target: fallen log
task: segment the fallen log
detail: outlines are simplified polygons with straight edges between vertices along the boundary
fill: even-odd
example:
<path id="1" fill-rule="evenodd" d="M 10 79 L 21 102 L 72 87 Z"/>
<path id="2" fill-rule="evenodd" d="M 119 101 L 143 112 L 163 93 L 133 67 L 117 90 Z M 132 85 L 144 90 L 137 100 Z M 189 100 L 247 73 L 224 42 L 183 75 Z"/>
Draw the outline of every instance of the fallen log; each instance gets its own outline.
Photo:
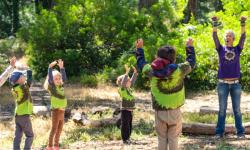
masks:
<path id="1" fill-rule="evenodd" d="M 219 108 L 217 107 L 203 106 L 201 106 L 200 109 L 199 113 L 202 115 L 209 114 L 218 114 L 219 110 Z M 242 114 L 250 114 L 250 110 L 248 109 L 243 109 L 241 110 Z M 226 113 L 232 115 L 233 115 L 233 110 L 231 109 L 227 109 Z"/>
<path id="2" fill-rule="evenodd" d="M 121 118 L 117 117 L 108 118 L 97 120 L 88 120 L 88 119 L 85 113 L 75 113 L 72 118 L 75 123 L 85 126 L 94 127 L 102 127 L 112 125 L 116 125 L 118 121 Z"/>
<path id="3" fill-rule="evenodd" d="M 198 123 L 183 123 L 182 130 L 183 133 L 185 133 L 197 135 L 213 135 L 215 134 L 216 124 L 212 124 Z M 233 124 L 226 124 L 225 129 L 225 134 L 232 134 L 236 133 L 236 130 Z M 245 133 L 248 134 L 250 134 L 250 123 L 245 123 L 244 125 L 245 129 Z"/>

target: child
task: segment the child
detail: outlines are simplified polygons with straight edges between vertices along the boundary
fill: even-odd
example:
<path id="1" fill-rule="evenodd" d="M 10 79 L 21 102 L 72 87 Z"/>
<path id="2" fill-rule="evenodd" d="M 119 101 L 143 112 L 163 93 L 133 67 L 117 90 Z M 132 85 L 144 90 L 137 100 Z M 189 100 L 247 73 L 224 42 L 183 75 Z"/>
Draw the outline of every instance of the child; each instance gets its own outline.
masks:
<path id="1" fill-rule="evenodd" d="M 196 62 L 194 48 L 192 39 L 188 39 L 186 45 L 186 56 L 187 54 L 186 62 L 178 64 L 175 64 L 176 56 L 176 51 L 173 47 L 169 46 L 165 46 L 158 49 L 157 55 L 156 59 L 152 65 L 146 63 L 144 55 L 143 46 L 143 41 L 144 40 L 140 39 L 135 42 L 137 50 L 136 52 L 137 64 L 138 68 L 142 71 L 143 75 L 150 77 L 150 83 L 151 91 L 153 108 L 155 109 L 155 127 L 158 137 L 158 150 L 164 150 L 168 149 L 173 150 L 178 150 L 178 138 L 181 133 L 182 128 L 181 115 L 180 107 L 184 104 L 185 97 L 184 86 L 184 79 L 187 74 L 191 72 L 194 67 Z"/>
<path id="2" fill-rule="evenodd" d="M 239 82 L 240 76 L 240 55 L 243 49 L 245 38 L 246 40 L 245 25 L 246 17 L 241 17 L 241 36 L 239 42 L 237 46 L 232 46 L 235 39 L 235 34 L 231 30 L 227 30 L 224 38 L 226 46 L 221 45 L 217 35 L 218 18 L 213 16 L 213 37 L 217 52 L 218 52 L 219 58 L 218 82 L 217 89 L 218 93 L 219 105 L 218 120 L 216 128 L 216 138 L 223 138 L 224 136 L 225 123 L 227 104 L 228 94 L 230 93 L 232 101 L 232 105 L 234 114 L 235 122 L 235 126 L 237 130 L 237 138 L 245 138 L 245 130 L 242 124 L 242 115 L 240 109 L 241 90 L 241 86 Z"/>
<path id="3" fill-rule="evenodd" d="M 128 75 L 130 69 L 126 64 L 125 66 L 126 72 L 125 74 L 118 77 L 116 82 L 119 87 L 119 89 L 118 91 L 122 99 L 121 112 L 121 133 L 122 139 L 124 144 L 131 144 L 130 137 L 132 130 L 132 114 L 135 104 L 134 100 L 134 96 L 132 95 L 132 91 L 131 86 L 134 84 L 138 74 L 137 75 L 137 71 L 135 67 L 133 67 L 134 70 L 132 78 L 130 79 Z"/>
<path id="4" fill-rule="evenodd" d="M 57 61 L 55 61 L 50 64 L 48 70 L 48 76 L 46 80 L 44 85 L 45 89 L 47 89 L 51 95 L 51 100 L 52 120 L 52 128 L 50 132 L 48 146 L 47 145 L 47 150 L 53 150 L 53 146 L 55 150 L 59 150 L 59 141 L 61 132 L 63 128 L 64 120 L 64 115 L 65 109 L 67 105 L 67 100 L 65 96 L 63 85 L 66 79 L 66 75 L 64 67 L 64 62 L 60 59 Z M 58 65 L 60 69 L 60 72 L 56 70 L 52 70 L 52 68 L 56 65 Z"/>
<path id="5" fill-rule="evenodd" d="M 16 59 L 15 57 L 12 57 L 10 61 L 10 65 L 0 76 L 0 88 L 2 86 L 9 77 L 12 72 L 13 72 L 15 67 Z"/>
<path id="6" fill-rule="evenodd" d="M 15 131 L 15 135 L 13 145 L 13 149 L 16 150 L 20 150 L 20 145 L 23 133 L 24 133 L 26 137 L 24 149 L 26 150 L 30 150 L 32 145 L 34 136 L 31 122 L 30 117 L 33 111 L 33 106 L 31 96 L 29 91 L 30 85 L 31 87 L 32 72 L 29 70 L 27 70 L 27 80 L 23 73 L 18 71 L 14 71 L 11 75 L 9 79 L 10 83 L 13 85 L 12 90 L 13 95 L 16 101 L 15 118 L 15 122 L 16 126 Z"/>

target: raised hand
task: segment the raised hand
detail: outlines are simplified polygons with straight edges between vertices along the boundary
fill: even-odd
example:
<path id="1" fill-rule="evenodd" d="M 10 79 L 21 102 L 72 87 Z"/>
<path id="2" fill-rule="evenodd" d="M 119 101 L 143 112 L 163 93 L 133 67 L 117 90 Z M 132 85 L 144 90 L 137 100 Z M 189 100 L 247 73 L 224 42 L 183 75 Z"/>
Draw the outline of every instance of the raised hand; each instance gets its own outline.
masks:
<path id="1" fill-rule="evenodd" d="M 58 65 L 60 69 L 63 68 L 64 68 L 64 63 L 62 59 L 59 59 L 58 61 Z"/>
<path id="2" fill-rule="evenodd" d="M 49 68 L 53 68 L 57 63 L 57 61 L 53 61 L 53 62 L 49 64 Z"/>
<path id="3" fill-rule="evenodd" d="M 137 69 L 133 66 L 133 69 L 134 73 L 137 73 Z"/>
<path id="4" fill-rule="evenodd" d="M 193 46 L 193 40 L 190 36 L 190 38 L 188 38 L 186 42 L 186 46 Z"/>
<path id="5" fill-rule="evenodd" d="M 218 21 L 218 17 L 216 16 L 214 16 L 210 19 L 212 19 L 212 21 Z"/>
<path id="6" fill-rule="evenodd" d="M 245 26 L 245 23 L 247 19 L 247 17 L 243 16 L 242 15 L 240 19 L 241 25 L 241 26 Z"/>
<path id="7" fill-rule="evenodd" d="M 130 70 L 130 66 L 129 68 L 127 64 L 124 65 L 126 72 L 126 74 L 128 74 Z"/>
<path id="8" fill-rule="evenodd" d="M 244 22 L 247 20 L 247 17 L 243 16 L 242 15 L 240 19 L 243 23 Z"/>
<path id="9" fill-rule="evenodd" d="M 136 39 L 135 46 L 137 48 L 142 48 L 143 46 L 143 39 L 138 39 L 137 41 Z"/>
<path id="10" fill-rule="evenodd" d="M 16 57 L 12 57 L 10 60 L 10 65 L 13 67 L 15 67 L 16 59 Z"/>
<path id="11" fill-rule="evenodd" d="M 214 16 L 210 19 L 212 19 L 212 24 L 214 28 L 215 26 L 215 28 L 219 25 L 218 22 L 218 17 Z"/>

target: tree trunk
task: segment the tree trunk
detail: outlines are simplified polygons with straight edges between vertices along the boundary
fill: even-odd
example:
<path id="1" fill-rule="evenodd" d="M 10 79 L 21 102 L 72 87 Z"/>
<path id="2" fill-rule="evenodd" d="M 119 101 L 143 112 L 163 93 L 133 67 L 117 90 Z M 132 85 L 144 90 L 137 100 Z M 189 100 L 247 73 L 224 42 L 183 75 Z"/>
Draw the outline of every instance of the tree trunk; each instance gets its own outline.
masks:
<path id="1" fill-rule="evenodd" d="M 35 0 L 35 10 L 36 14 L 40 14 L 40 9 L 39 0 Z"/>
<path id="2" fill-rule="evenodd" d="M 42 4 L 43 8 L 48 10 L 52 9 L 53 5 L 53 0 L 43 0 Z"/>
<path id="3" fill-rule="evenodd" d="M 223 5 L 221 1 L 222 0 L 215 0 L 214 6 L 216 11 L 218 11 L 223 10 Z"/>
<path id="4" fill-rule="evenodd" d="M 147 9 L 151 7 L 152 5 L 157 3 L 159 1 L 157 0 L 139 0 L 138 7 L 139 11 L 143 8 L 147 8 Z"/>
<path id="5" fill-rule="evenodd" d="M 184 23 L 188 23 L 190 21 L 192 14 L 196 19 L 197 15 L 197 0 L 188 0 L 188 3 L 184 11 L 184 17 L 185 17 L 182 22 Z"/>
<path id="6" fill-rule="evenodd" d="M 19 5 L 20 1 L 18 0 L 13 0 L 12 3 L 13 5 L 12 10 L 13 14 L 12 21 L 12 33 L 16 33 L 16 32 L 20 26 L 19 21 Z"/>
<path id="7" fill-rule="evenodd" d="M 7 10 L 9 16 L 11 16 L 12 12 L 11 8 L 9 6 L 8 2 L 5 0 L 2 1 Z"/>

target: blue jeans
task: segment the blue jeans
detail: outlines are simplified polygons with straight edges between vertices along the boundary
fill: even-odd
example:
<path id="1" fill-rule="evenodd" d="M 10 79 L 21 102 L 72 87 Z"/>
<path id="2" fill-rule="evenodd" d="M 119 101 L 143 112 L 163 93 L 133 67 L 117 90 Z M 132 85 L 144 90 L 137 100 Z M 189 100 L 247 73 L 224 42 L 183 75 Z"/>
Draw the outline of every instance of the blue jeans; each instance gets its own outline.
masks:
<path id="1" fill-rule="evenodd" d="M 230 93 L 231 98 L 232 102 L 232 106 L 234 115 L 235 122 L 235 126 L 237 130 L 237 135 L 241 135 L 244 134 L 245 131 L 242 125 L 242 115 L 240 109 L 241 91 L 241 85 L 238 83 L 232 84 L 222 83 L 218 83 L 217 88 L 219 101 L 219 105 L 218 120 L 216 130 L 216 134 L 220 134 L 220 135 L 224 134 L 225 124 L 226 113 L 227 107 L 227 101 L 229 93 Z"/>

